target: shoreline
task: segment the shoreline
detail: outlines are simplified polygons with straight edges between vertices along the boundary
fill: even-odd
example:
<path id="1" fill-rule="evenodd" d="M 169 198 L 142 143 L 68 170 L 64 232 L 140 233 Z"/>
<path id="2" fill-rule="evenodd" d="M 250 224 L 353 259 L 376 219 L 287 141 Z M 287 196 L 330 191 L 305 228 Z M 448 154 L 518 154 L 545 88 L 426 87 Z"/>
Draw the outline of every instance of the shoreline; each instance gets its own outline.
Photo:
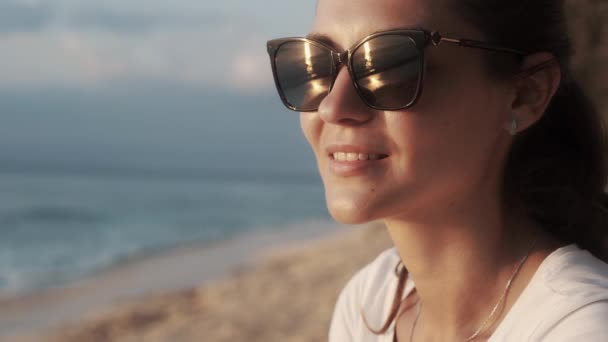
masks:
<path id="1" fill-rule="evenodd" d="M 199 341 L 228 342 L 242 341 L 253 342 L 294 342 L 327 340 L 330 319 L 339 293 L 354 274 L 392 244 L 384 226 L 378 223 L 355 226 L 341 226 L 334 223 L 328 223 L 338 229 L 325 234 L 313 236 L 306 240 L 293 240 L 258 250 L 251 258 L 246 260 L 251 266 L 233 269 L 222 277 L 184 289 L 146 295 L 92 311 L 73 320 L 26 335 L 14 335 L 10 342 L 31 342 L 162 341 L 180 342 Z"/>
<path id="2" fill-rule="evenodd" d="M 124 306 L 142 299 L 197 288 L 245 272 L 251 271 L 270 251 L 289 250 L 298 245 L 307 245 L 318 240 L 325 240 L 344 233 L 350 228 L 342 226 L 332 221 L 318 220 L 285 225 L 279 229 L 275 227 L 247 232 L 233 238 L 214 243 L 205 242 L 188 244 L 126 260 L 81 279 L 60 287 L 9 297 L 0 298 L 0 341 L 15 338 L 22 335 L 40 333 L 67 323 L 78 321 L 87 316 L 116 307 Z"/>

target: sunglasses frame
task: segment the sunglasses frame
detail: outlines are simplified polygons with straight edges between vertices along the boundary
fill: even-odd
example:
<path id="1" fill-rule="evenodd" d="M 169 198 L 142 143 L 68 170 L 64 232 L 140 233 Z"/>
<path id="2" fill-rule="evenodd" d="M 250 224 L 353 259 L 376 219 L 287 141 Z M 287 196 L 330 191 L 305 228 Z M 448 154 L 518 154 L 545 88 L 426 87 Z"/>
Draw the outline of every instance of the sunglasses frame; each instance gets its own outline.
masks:
<path id="1" fill-rule="evenodd" d="M 424 51 L 429 45 L 437 46 L 443 43 L 471 48 L 481 49 L 494 52 L 513 54 L 523 56 L 529 54 L 524 51 L 476 40 L 444 37 L 437 31 L 431 31 L 423 29 L 398 29 L 374 33 L 363 38 L 349 48 L 340 52 L 329 44 L 315 39 L 302 37 L 292 37 L 275 39 L 267 41 L 267 50 L 270 57 L 272 70 L 276 88 L 283 103 L 288 109 L 299 112 L 315 112 L 319 109 L 300 109 L 289 103 L 280 84 L 276 64 L 276 58 L 279 50 L 285 43 L 300 42 L 305 42 L 329 51 L 333 62 L 331 71 L 333 76 L 326 96 L 331 92 L 341 66 L 346 66 L 352 82 L 358 95 L 367 106 L 373 109 L 387 111 L 396 111 L 409 108 L 416 104 L 422 91 L 425 74 L 425 59 Z M 405 105 L 397 107 L 383 107 L 375 105 L 366 100 L 359 85 L 355 80 L 355 74 L 351 56 L 364 44 L 372 39 L 388 35 L 397 35 L 409 37 L 415 43 L 420 61 L 420 69 L 417 87 L 412 100 Z"/>

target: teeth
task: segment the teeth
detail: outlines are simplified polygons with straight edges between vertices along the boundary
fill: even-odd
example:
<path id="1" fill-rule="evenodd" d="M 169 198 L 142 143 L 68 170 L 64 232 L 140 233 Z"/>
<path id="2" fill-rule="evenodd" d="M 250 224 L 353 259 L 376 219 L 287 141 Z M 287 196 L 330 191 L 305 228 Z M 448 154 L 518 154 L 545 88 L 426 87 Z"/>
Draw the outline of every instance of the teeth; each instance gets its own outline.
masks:
<path id="1" fill-rule="evenodd" d="M 337 153 L 333 153 L 333 158 L 338 161 L 353 161 L 362 160 L 360 161 L 369 160 L 379 160 L 381 155 L 375 154 L 351 153 L 341 152 L 335 152 Z"/>

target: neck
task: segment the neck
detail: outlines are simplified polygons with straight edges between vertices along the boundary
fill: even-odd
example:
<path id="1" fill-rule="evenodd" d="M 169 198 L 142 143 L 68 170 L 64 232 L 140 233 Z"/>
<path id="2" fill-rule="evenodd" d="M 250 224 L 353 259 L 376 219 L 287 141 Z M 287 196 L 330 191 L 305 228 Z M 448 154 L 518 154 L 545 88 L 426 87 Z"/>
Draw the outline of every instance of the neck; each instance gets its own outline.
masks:
<path id="1" fill-rule="evenodd" d="M 506 284 L 520 260 L 529 252 L 536 229 L 526 220 L 507 217 L 501 209 L 501 202 L 485 199 L 451 206 L 439 213 L 435 211 L 431 217 L 421 218 L 393 218 L 386 221 L 389 233 L 403 261 L 416 285 L 417 293 L 423 306 L 418 329 L 426 326 L 428 331 L 435 331 L 433 339 L 442 341 L 467 339 L 486 319 L 504 291 Z M 506 301 L 503 309 L 508 309 L 509 305 Z M 501 314 L 497 311 L 496 318 L 500 318 Z"/>

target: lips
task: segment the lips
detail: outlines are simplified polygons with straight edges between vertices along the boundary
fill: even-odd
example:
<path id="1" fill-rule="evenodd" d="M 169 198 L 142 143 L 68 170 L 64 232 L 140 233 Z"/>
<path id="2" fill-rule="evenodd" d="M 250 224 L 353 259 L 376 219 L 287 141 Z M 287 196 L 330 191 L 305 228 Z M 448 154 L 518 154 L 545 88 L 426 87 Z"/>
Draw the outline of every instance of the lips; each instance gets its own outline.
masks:
<path id="1" fill-rule="evenodd" d="M 377 174 L 377 171 L 387 166 L 384 160 L 389 157 L 388 153 L 378 149 L 363 145 L 330 145 L 326 150 L 329 161 L 328 169 L 334 175 L 340 177 L 365 177 Z"/>

